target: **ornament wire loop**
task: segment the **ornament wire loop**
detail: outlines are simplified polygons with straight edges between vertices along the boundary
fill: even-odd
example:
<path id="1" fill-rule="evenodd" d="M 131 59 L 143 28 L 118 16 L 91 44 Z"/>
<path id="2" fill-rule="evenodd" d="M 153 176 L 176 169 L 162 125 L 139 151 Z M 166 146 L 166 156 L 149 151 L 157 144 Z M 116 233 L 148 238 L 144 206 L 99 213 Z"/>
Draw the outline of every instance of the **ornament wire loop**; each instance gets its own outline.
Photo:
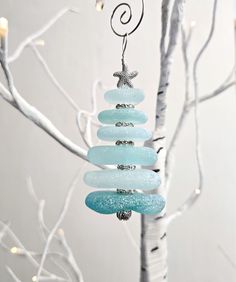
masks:
<path id="1" fill-rule="evenodd" d="M 140 25 L 143 19 L 144 15 L 144 0 L 141 0 L 142 4 L 142 6 L 141 15 L 137 24 L 130 32 L 120 33 L 115 29 L 114 24 L 114 18 L 117 13 L 118 10 L 124 9 L 124 10 L 121 14 L 119 20 L 122 25 L 126 25 L 129 24 L 133 17 L 132 10 L 131 6 L 127 3 L 121 3 L 114 8 L 116 9 L 114 9 L 110 19 L 110 24 L 111 28 L 114 33 L 115 34 L 120 37 L 125 37 L 125 35 L 130 35 L 136 31 Z"/>

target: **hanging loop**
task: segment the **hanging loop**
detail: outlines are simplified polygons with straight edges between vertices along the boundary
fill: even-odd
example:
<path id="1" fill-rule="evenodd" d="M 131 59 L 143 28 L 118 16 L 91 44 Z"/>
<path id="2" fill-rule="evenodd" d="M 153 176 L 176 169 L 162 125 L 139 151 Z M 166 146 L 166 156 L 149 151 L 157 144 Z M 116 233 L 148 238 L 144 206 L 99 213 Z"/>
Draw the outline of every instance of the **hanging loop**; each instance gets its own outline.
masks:
<path id="1" fill-rule="evenodd" d="M 131 6 L 127 3 L 121 3 L 115 7 L 111 16 L 110 21 L 111 28 L 114 33 L 115 34 L 120 37 L 124 37 L 130 35 L 135 32 L 140 25 L 143 19 L 144 13 L 144 0 L 141 0 L 142 4 L 142 8 L 141 15 L 137 24 L 130 32 L 126 32 L 122 33 L 118 32 L 114 26 L 114 19 L 116 15 L 120 14 L 119 22 L 123 25 L 128 25 L 132 19 L 133 15 Z"/>

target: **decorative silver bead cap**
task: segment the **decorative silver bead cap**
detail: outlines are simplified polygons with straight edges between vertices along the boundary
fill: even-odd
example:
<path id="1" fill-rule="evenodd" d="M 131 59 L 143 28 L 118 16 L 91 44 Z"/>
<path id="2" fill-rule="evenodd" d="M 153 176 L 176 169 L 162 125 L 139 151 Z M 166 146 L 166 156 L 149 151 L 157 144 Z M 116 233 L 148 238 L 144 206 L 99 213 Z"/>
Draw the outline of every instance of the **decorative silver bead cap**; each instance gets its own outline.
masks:
<path id="1" fill-rule="evenodd" d="M 133 211 L 120 211 L 116 213 L 118 219 L 120 220 L 124 220 L 125 221 L 129 220 L 130 216 L 131 218 L 132 212 Z"/>

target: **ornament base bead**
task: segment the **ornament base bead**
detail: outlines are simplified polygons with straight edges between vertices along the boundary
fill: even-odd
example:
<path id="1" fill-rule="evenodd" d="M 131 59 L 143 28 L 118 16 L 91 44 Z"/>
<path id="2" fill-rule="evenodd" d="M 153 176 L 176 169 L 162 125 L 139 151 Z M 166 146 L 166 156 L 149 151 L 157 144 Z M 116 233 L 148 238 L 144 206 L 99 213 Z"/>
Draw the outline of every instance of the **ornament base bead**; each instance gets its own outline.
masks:
<path id="1" fill-rule="evenodd" d="M 139 193 L 127 194 L 119 193 L 111 191 L 97 191 L 89 194 L 85 201 L 86 205 L 91 209 L 99 213 L 104 214 L 111 214 L 116 213 L 122 211 L 128 211 L 132 210 L 139 213 L 144 214 L 159 214 L 163 209 L 165 205 L 164 199 L 160 196 L 156 194 L 152 195 Z"/>

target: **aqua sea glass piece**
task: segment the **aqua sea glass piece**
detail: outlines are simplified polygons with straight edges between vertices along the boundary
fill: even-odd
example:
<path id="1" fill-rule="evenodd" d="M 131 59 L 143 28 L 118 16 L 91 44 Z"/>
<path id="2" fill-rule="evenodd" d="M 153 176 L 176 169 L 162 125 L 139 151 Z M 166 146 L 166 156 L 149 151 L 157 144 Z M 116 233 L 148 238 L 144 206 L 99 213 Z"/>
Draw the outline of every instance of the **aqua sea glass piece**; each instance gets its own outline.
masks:
<path id="1" fill-rule="evenodd" d="M 150 139 L 152 135 L 151 132 L 143 128 L 133 127 L 124 127 L 108 126 L 104 126 L 98 129 L 97 135 L 99 139 L 107 141 L 125 140 L 138 141 L 145 141 Z"/>
<path id="2" fill-rule="evenodd" d="M 118 193 L 111 191 L 97 191 L 89 194 L 86 198 L 85 202 L 88 207 L 93 210 L 99 213 L 104 214 L 112 214 L 121 211 L 125 211 L 132 210 L 139 213 L 146 214 L 157 214 L 161 212 L 165 206 L 165 202 L 163 198 L 159 195 L 155 194 L 151 195 L 138 193 L 130 194 L 124 194 Z"/>
<path id="3" fill-rule="evenodd" d="M 147 117 L 145 113 L 141 111 L 134 109 L 117 109 L 113 110 L 107 110 L 100 112 L 98 116 L 98 120 L 102 123 L 107 124 L 115 124 L 119 122 L 130 122 L 134 124 L 142 124 L 146 122 L 147 121 Z"/>
<path id="4" fill-rule="evenodd" d="M 109 103 L 112 104 L 131 104 L 136 105 L 140 103 L 144 100 L 144 95 L 143 91 L 139 89 L 126 87 L 122 87 L 122 88 L 115 89 L 107 91 L 104 95 L 105 100 Z"/>
<path id="5" fill-rule="evenodd" d="M 91 148 L 90 148 L 87 155 L 88 159 L 91 163 L 100 165 L 103 164 L 111 165 L 116 164 L 131 165 L 129 164 L 148 166 L 152 165 L 156 162 L 157 158 L 157 154 L 152 148 L 146 147 L 119 146 L 96 146 Z"/>
<path id="6" fill-rule="evenodd" d="M 84 177 L 84 180 L 87 185 L 97 188 L 101 188 L 122 189 L 126 190 L 133 189 L 148 190 L 158 188 L 160 184 L 160 176 L 156 173 L 151 170 L 144 169 L 128 170 L 106 169 L 104 170 L 87 172 Z"/>

